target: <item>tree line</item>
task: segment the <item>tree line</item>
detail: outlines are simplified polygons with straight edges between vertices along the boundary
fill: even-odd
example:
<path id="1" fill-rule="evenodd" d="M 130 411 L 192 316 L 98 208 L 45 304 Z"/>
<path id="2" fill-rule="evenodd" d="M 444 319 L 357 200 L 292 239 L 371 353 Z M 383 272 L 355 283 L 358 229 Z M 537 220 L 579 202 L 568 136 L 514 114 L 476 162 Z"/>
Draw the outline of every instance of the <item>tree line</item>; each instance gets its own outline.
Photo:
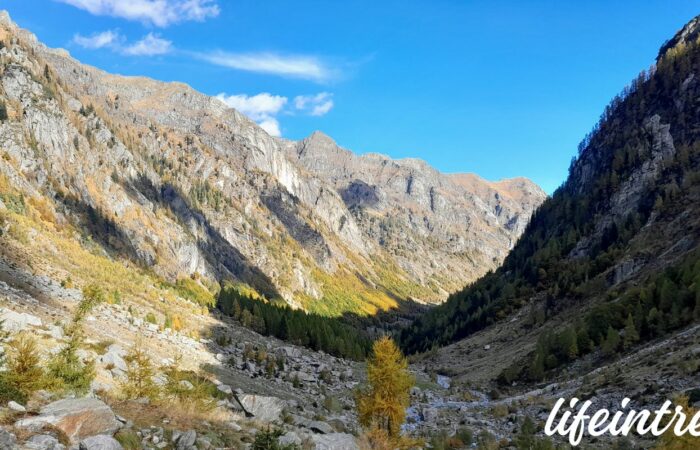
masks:
<path id="1" fill-rule="evenodd" d="M 218 309 L 237 320 L 244 326 L 264 335 L 273 336 L 297 345 L 308 347 L 314 350 L 320 350 L 335 356 L 359 360 L 364 359 L 371 346 L 371 341 L 364 331 L 348 324 L 341 318 L 331 318 L 294 309 L 283 303 L 269 301 L 245 285 L 226 283 L 218 294 L 217 303 Z"/>

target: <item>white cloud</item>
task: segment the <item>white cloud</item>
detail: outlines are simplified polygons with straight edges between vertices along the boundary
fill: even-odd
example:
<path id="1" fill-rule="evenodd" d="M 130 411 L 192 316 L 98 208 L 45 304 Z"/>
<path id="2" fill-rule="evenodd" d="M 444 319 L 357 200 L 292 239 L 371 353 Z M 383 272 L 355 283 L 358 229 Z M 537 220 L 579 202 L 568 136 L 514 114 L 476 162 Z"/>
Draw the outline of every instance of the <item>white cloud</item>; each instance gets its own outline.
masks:
<path id="1" fill-rule="evenodd" d="M 278 120 L 274 118 L 269 118 L 259 122 L 259 126 L 266 131 L 269 135 L 279 137 L 281 136 L 280 126 Z"/>
<path id="2" fill-rule="evenodd" d="M 92 34 L 91 36 L 83 36 L 79 34 L 75 34 L 73 38 L 74 43 L 82 47 L 90 49 L 96 49 L 113 46 L 117 44 L 121 38 L 118 32 L 112 30 L 108 30 L 104 32 Z"/>
<path id="3" fill-rule="evenodd" d="M 215 97 L 228 106 L 237 110 L 250 118 L 271 135 L 281 137 L 280 124 L 277 117 L 281 114 L 294 114 L 299 113 L 314 116 L 321 116 L 329 112 L 334 105 L 332 98 L 333 93 L 322 92 L 318 94 L 296 96 L 290 107 L 288 97 L 263 93 L 251 96 L 243 94 L 231 95 L 219 94 Z"/>
<path id="4" fill-rule="evenodd" d="M 136 56 L 151 56 L 167 54 L 172 51 L 172 42 L 168 40 L 160 38 L 159 36 L 152 33 L 150 33 L 142 39 L 133 44 L 121 49 L 121 52 L 127 55 Z"/>
<path id="5" fill-rule="evenodd" d="M 283 55 L 272 53 L 229 53 L 220 51 L 198 55 L 203 59 L 213 64 L 238 70 L 277 75 L 281 76 L 311 80 L 318 82 L 325 82 L 335 77 L 335 70 L 331 68 L 314 56 L 296 55 Z"/>
<path id="6" fill-rule="evenodd" d="M 261 120 L 267 117 L 278 114 L 286 104 L 288 100 L 286 97 L 274 95 L 267 93 L 261 93 L 253 96 L 249 96 L 244 94 L 233 95 L 227 96 L 223 93 L 216 96 L 216 98 L 220 99 L 229 106 L 237 110 L 255 120 Z"/>
<path id="7" fill-rule="evenodd" d="M 304 95 L 295 97 L 294 102 L 295 108 L 299 111 L 305 112 L 313 116 L 322 116 L 329 112 L 334 107 L 334 102 L 332 99 L 332 94 L 327 92 L 322 92 L 315 95 Z"/>
<path id="8" fill-rule="evenodd" d="M 256 95 L 250 96 L 244 94 L 232 95 L 228 96 L 222 93 L 216 96 L 216 97 L 230 107 L 235 109 L 249 117 L 256 122 L 271 135 L 276 136 L 281 136 L 279 122 L 275 116 L 280 113 L 288 101 L 287 97 L 274 95 L 267 93 L 261 93 Z"/>
<path id="9" fill-rule="evenodd" d="M 188 20 L 202 21 L 209 17 L 214 17 L 218 15 L 220 10 L 216 0 L 56 0 L 89 12 L 94 15 L 109 16 L 148 23 L 160 27 L 166 27 L 172 24 Z"/>

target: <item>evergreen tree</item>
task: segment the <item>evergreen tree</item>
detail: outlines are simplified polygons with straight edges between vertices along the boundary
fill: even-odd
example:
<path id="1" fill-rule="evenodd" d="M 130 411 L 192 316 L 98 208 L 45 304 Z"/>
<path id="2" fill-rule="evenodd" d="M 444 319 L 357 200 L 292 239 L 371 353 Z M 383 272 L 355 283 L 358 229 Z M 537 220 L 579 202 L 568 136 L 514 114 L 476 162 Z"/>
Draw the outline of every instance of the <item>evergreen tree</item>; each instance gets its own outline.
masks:
<path id="1" fill-rule="evenodd" d="M 624 335 L 624 348 L 627 349 L 639 341 L 640 337 L 635 325 L 635 323 L 631 313 L 629 313 L 625 324 Z"/>
<path id="2" fill-rule="evenodd" d="M 153 379 L 155 372 L 153 365 L 148 355 L 140 342 L 136 341 L 132 346 L 124 359 L 127 364 L 126 378 L 122 386 L 122 391 L 125 397 L 131 399 L 147 398 L 152 400 L 158 397 L 159 389 Z"/>
<path id="3" fill-rule="evenodd" d="M 405 418 L 405 413 L 409 403 L 409 391 L 415 381 L 408 371 L 408 364 L 406 359 L 393 341 L 388 337 L 382 337 L 374 343 L 371 356 L 367 362 L 367 377 L 369 385 L 365 390 L 359 393 L 357 400 L 357 405 L 360 424 L 369 429 L 376 428 L 385 432 L 390 439 L 397 443 L 401 441 L 400 430 Z"/>
<path id="4" fill-rule="evenodd" d="M 606 337 L 602 345 L 602 350 L 604 355 L 609 356 L 615 353 L 619 346 L 620 342 L 620 338 L 619 334 L 616 330 L 609 326 Z"/>

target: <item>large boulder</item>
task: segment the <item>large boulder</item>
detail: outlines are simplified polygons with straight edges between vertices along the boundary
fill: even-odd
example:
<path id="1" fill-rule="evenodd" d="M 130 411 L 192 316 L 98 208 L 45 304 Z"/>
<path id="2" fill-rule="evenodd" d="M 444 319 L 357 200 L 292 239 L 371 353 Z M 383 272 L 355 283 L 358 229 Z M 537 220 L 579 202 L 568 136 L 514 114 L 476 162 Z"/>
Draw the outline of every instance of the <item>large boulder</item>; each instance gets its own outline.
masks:
<path id="1" fill-rule="evenodd" d="M 127 365 L 124 359 L 123 359 L 126 354 L 122 347 L 116 344 L 112 344 L 104 355 L 101 356 L 100 360 L 103 365 L 111 368 L 121 372 L 126 372 L 127 368 Z"/>
<path id="2" fill-rule="evenodd" d="M 359 450 L 359 446 L 357 444 L 355 439 L 352 435 L 345 433 L 334 433 L 330 434 L 315 434 L 311 436 L 311 438 L 315 445 L 315 450 Z"/>
<path id="3" fill-rule="evenodd" d="M 245 410 L 252 414 L 257 419 L 270 422 L 279 420 L 281 413 L 286 406 L 286 402 L 280 398 L 274 397 L 263 396 L 248 394 L 239 396 L 239 399 Z"/>
<path id="4" fill-rule="evenodd" d="M 17 312 L 7 309 L 3 309 L 0 313 L 0 320 L 3 321 L 3 327 L 6 331 L 13 332 L 18 332 L 27 330 L 30 327 L 42 327 L 42 320 L 38 317 L 30 314 Z"/>
<path id="5" fill-rule="evenodd" d="M 41 408 L 39 416 L 26 418 L 16 422 L 15 427 L 38 431 L 47 426 L 51 426 L 60 430 L 74 443 L 91 436 L 106 434 L 111 435 L 119 429 L 120 424 L 110 407 L 100 400 L 95 398 L 61 399 Z"/>
<path id="6" fill-rule="evenodd" d="M 79 450 L 123 450 L 123 448 L 119 442 L 110 435 L 97 435 L 85 439 L 80 442 L 79 446 Z"/>

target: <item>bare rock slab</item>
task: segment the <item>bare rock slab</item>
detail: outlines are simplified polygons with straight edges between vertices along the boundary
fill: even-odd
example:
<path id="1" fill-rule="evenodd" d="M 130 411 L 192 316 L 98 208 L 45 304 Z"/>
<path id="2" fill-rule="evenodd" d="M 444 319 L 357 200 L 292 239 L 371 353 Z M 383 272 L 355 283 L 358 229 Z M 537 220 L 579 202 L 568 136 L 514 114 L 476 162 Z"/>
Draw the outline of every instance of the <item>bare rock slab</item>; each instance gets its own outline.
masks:
<path id="1" fill-rule="evenodd" d="M 99 399 L 91 398 L 80 398 L 78 399 L 65 399 L 54 402 L 43 407 L 38 416 L 20 420 L 14 425 L 18 427 L 36 431 L 48 426 L 52 426 L 62 431 L 74 444 L 86 438 L 97 435 L 112 435 L 120 428 L 120 424 L 111 408 Z"/>

